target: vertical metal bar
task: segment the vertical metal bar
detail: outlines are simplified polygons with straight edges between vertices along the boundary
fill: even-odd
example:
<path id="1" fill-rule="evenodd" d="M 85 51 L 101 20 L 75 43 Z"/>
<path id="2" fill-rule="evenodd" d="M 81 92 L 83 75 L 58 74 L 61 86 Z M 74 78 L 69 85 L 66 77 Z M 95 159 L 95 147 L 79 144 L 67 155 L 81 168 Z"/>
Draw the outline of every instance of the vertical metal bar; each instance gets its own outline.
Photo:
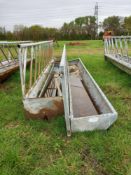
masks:
<path id="1" fill-rule="evenodd" d="M 25 96 L 24 87 L 23 86 L 24 82 L 23 77 L 23 54 L 21 53 L 23 53 L 21 48 L 19 48 L 18 53 L 19 51 L 18 55 L 19 53 L 19 58 L 20 72 L 21 84 L 22 90 L 22 94 L 24 98 Z"/>
<path id="2" fill-rule="evenodd" d="M 108 55 L 109 53 L 109 44 L 108 39 L 106 39 L 107 51 Z"/>
<path id="3" fill-rule="evenodd" d="M 125 54 L 129 62 L 128 51 L 128 45 L 127 40 L 128 39 L 124 38 L 125 48 Z"/>
<path id="4" fill-rule="evenodd" d="M 44 54 L 43 49 L 44 48 L 42 44 L 41 47 L 41 72 L 43 72 L 44 60 L 44 55 L 43 52 Z"/>
<path id="5" fill-rule="evenodd" d="M 116 53 L 115 51 L 116 56 L 119 54 L 118 47 L 117 37 L 116 39 L 115 37 L 115 41 Z"/>
<path id="6" fill-rule="evenodd" d="M 109 39 L 110 50 L 110 54 L 112 54 L 112 39 L 110 37 Z"/>
<path id="7" fill-rule="evenodd" d="M 42 70 L 40 71 L 43 71 L 44 65 L 44 45 L 42 43 L 41 53 L 42 61 L 41 59 L 42 64 L 41 62 L 41 68 Z"/>
<path id="8" fill-rule="evenodd" d="M 114 40 L 115 39 L 111 38 L 111 42 L 112 50 L 112 54 L 116 53 L 115 52 L 114 41 Z"/>
<path id="9" fill-rule="evenodd" d="M 111 40 L 107 39 L 108 50 L 108 54 L 110 54 L 110 42 L 109 41 Z"/>
<path id="10" fill-rule="evenodd" d="M 25 78 L 26 74 L 26 61 L 27 49 L 26 48 L 22 48 L 22 50 L 20 47 L 19 51 L 19 55 L 20 69 L 21 77 L 22 91 L 23 97 L 25 97 L 26 91 L 25 86 L 26 80 L 25 82 L 26 76 Z"/>
<path id="11" fill-rule="evenodd" d="M 35 83 L 37 76 L 37 55 L 36 51 L 37 53 L 37 49 L 36 45 L 34 49 L 35 51 L 35 67 L 34 80 Z"/>
<path id="12" fill-rule="evenodd" d="M 40 75 L 42 71 L 42 45 L 40 45 Z"/>
<path id="13" fill-rule="evenodd" d="M 122 39 L 120 37 L 119 40 L 120 44 L 121 56 L 123 56 L 123 50 Z"/>
<path id="14" fill-rule="evenodd" d="M 44 52 L 45 58 L 44 57 L 45 62 L 45 66 L 46 68 L 47 60 L 47 53 L 46 44 L 45 46 Z"/>
<path id="15" fill-rule="evenodd" d="M 39 46 L 37 46 L 36 49 L 36 57 L 37 63 L 36 61 L 37 65 L 37 69 L 36 80 L 39 76 Z"/>
<path id="16" fill-rule="evenodd" d="M 105 38 L 104 43 L 104 54 L 107 54 L 107 40 Z"/>
<path id="17" fill-rule="evenodd" d="M 31 54 L 30 67 L 30 89 L 32 85 L 32 78 L 33 80 L 32 73 L 33 65 L 34 53 L 34 49 L 32 45 L 31 50 Z"/>
<path id="18" fill-rule="evenodd" d="M 38 46 L 38 53 L 37 51 L 38 55 L 38 77 L 40 74 L 40 62 L 41 64 L 40 59 L 41 59 L 40 56 L 40 46 Z"/>
<path id="19" fill-rule="evenodd" d="M 23 63 L 23 78 L 24 82 L 23 86 L 24 90 L 24 95 L 26 92 L 26 71 L 27 57 L 27 48 L 25 48 L 23 49 L 24 55 L 23 60 L 24 58 Z"/>

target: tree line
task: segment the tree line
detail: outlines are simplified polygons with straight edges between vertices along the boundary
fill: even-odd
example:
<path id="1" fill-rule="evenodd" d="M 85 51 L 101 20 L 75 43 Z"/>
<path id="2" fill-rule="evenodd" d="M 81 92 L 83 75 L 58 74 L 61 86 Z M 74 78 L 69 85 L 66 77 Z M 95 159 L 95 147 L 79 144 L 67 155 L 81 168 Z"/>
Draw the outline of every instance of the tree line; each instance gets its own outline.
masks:
<path id="1" fill-rule="evenodd" d="M 123 18 L 118 16 L 112 16 L 105 19 L 104 20 L 99 27 L 101 27 L 102 31 L 98 35 L 97 31 L 97 27 L 96 20 L 94 16 L 84 16 L 86 17 L 81 17 L 77 18 L 69 23 L 64 23 L 62 27 L 60 29 L 54 28 L 49 28 L 38 25 L 34 25 L 30 27 L 25 26 L 21 25 L 16 25 L 14 26 L 14 30 L 12 32 L 5 29 L 5 27 L 0 27 L 0 40 L 31 40 L 36 41 L 53 39 L 54 40 L 76 40 L 95 39 L 102 38 L 103 34 L 103 31 L 108 30 L 113 32 L 112 33 L 115 35 L 131 35 L 131 16 Z"/>

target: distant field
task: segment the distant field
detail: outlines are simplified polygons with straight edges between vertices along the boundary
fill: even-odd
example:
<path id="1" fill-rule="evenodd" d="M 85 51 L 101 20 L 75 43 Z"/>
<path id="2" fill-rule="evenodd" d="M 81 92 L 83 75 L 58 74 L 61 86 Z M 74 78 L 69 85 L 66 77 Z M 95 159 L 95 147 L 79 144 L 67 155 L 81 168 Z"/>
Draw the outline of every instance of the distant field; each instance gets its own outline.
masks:
<path id="1" fill-rule="evenodd" d="M 68 59 L 81 58 L 87 68 L 119 114 L 118 119 L 110 129 L 106 131 L 99 131 L 79 133 L 74 133 L 71 138 L 67 138 L 65 126 L 64 117 L 60 116 L 56 119 L 50 122 L 44 121 L 31 121 L 25 119 L 24 116 L 22 101 L 20 79 L 19 71 L 13 75 L 4 83 L 0 85 L 0 161 L 0 175 L 131 175 L 131 77 L 117 68 L 109 62 L 105 62 L 103 55 L 103 41 L 74 41 L 79 43 L 73 45 L 72 41 L 64 41 L 62 42 L 58 42 L 59 46 L 55 45 L 54 52 L 55 56 L 60 58 L 62 53 L 63 44 L 67 42 L 67 53 Z"/>

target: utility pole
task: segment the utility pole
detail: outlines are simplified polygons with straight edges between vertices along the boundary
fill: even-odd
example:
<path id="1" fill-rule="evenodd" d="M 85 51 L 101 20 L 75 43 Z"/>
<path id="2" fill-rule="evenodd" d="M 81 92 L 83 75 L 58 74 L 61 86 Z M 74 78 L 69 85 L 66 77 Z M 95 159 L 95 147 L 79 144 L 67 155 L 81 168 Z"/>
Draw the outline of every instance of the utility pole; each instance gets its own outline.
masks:
<path id="1" fill-rule="evenodd" d="M 99 30 L 99 26 L 98 15 L 99 5 L 98 7 L 98 2 L 96 2 L 94 14 L 96 21 L 96 30 L 97 36 L 98 38 Z"/>

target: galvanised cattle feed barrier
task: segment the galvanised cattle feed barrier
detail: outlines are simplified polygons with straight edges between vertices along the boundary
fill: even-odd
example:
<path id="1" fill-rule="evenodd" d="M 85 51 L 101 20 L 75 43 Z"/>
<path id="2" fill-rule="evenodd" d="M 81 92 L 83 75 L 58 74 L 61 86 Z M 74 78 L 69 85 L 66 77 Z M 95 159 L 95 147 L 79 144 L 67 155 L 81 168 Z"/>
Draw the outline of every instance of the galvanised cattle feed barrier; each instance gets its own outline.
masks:
<path id="1" fill-rule="evenodd" d="M 107 129 L 114 123 L 117 118 L 117 113 L 95 81 L 88 71 L 87 71 L 80 58 L 69 62 L 67 61 L 66 50 L 66 46 L 64 46 L 63 52 L 61 60 L 57 60 L 53 55 L 53 41 L 43 41 L 43 42 L 24 44 L 19 44 L 19 53 L 20 71 L 22 90 L 24 107 L 27 118 L 38 119 L 44 119 L 48 120 L 53 117 L 65 114 L 65 120 L 67 132 L 67 135 L 70 136 L 72 132 L 82 131 L 103 130 Z M 28 56 L 27 55 L 29 49 L 31 59 L 30 66 L 27 67 Z"/>
<path id="2" fill-rule="evenodd" d="M 63 114 L 63 105 L 62 94 L 60 88 L 60 83 L 58 70 L 58 66 L 57 62 L 53 56 L 53 41 L 42 41 L 44 42 L 40 42 L 25 44 L 20 44 L 19 47 L 19 55 L 20 71 L 21 81 L 23 100 L 24 107 L 26 115 L 27 118 L 40 119 L 47 119 L 47 120 L 55 116 Z M 31 66 L 27 67 L 28 56 L 27 52 L 30 52 L 30 65 Z"/>
<path id="3" fill-rule="evenodd" d="M 131 36 L 111 36 L 113 37 L 109 37 L 104 40 L 105 54 L 105 59 L 108 59 L 110 61 L 119 68 L 127 73 L 131 75 Z"/>

